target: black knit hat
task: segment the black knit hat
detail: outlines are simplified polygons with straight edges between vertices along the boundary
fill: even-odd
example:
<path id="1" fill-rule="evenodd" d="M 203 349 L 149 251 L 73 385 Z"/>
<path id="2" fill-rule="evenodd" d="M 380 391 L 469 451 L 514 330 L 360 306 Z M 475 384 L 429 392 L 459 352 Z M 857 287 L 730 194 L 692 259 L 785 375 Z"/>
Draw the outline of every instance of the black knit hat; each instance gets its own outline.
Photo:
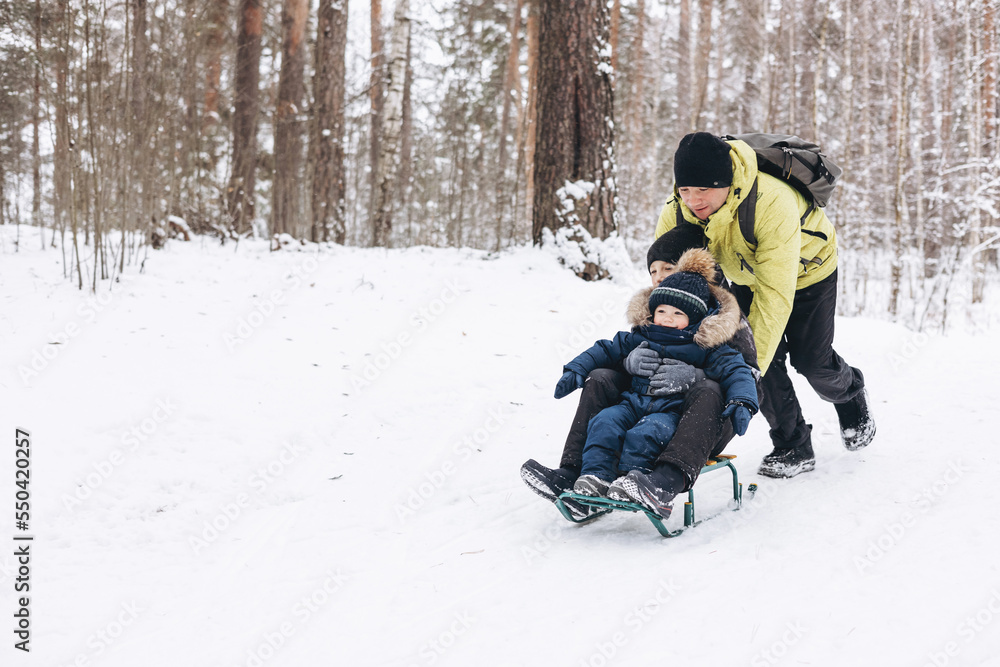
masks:
<path id="1" fill-rule="evenodd" d="M 718 137 L 706 132 L 696 132 L 683 137 L 674 156 L 675 187 L 695 187 L 716 188 L 727 187 L 732 184 L 733 171 L 729 144 Z"/>
<path id="2" fill-rule="evenodd" d="M 689 326 L 701 321 L 708 313 L 708 303 L 711 297 L 708 283 L 702 274 L 684 271 L 667 276 L 651 293 L 649 299 L 649 310 L 651 316 L 655 315 L 656 307 L 660 305 L 668 305 L 676 307 L 687 315 L 689 319 Z"/>
<path id="3" fill-rule="evenodd" d="M 705 246 L 706 240 L 703 230 L 698 226 L 685 221 L 680 223 L 672 229 L 666 232 L 656 239 L 647 251 L 647 270 L 654 261 L 662 261 L 675 265 L 685 250 L 692 248 L 700 248 Z"/>

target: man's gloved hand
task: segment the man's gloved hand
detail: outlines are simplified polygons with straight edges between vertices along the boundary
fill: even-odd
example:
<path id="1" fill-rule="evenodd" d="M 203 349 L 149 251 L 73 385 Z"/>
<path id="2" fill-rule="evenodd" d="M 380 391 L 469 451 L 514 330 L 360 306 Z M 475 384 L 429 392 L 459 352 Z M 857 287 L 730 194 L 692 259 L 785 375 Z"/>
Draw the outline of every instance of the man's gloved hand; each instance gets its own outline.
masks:
<path id="1" fill-rule="evenodd" d="M 649 394 L 653 396 L 665 396 L 685 392 L 698 381 L 705 378 L 704 371 L 684 362 L 673 359 L 661 359 L 659 367 L 650 377 Z"/>
<path id="2" fill-rule="evenodd" d="M 735 433 L 741 437 L 745 434 L 749 423 L 753 415 L 756 411 L 749 405 L 740 401 L 733 401 L 728 404 L 721 414 L 722 419 L 731 419 Z"/>
<path id="3" fill-rule="evenodd" d="M 632 350 L 626 358 L 623 365 L 626 372 L 631 376 L 651 377 L 660 365 L 661 360 L 658 353 L 650 348 L 647 341 L 642 341 L 639 346 Z"/>
<path id="4" fill-rule="evenodd" d="M 577 389 L 582 387 L 585 379 L 578 373 L 567 369 L 557 383 L 554 395 L 556 399 L 561 399 Z"/>

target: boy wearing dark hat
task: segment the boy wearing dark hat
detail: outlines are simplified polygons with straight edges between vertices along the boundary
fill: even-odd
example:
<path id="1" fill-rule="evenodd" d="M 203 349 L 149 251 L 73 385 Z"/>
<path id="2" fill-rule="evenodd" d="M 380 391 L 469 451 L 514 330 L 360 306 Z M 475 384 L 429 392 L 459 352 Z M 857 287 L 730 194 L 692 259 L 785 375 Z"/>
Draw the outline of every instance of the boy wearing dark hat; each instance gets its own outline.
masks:
<path id="1" fill-rule="evenodd" d="M 675 267 L 683 252 L 691 248 L 704 248 L 706 240 L 703 231 L 696 225 L 686 224 L 677 226 L 668 233 L 656 239 L 647 251 L 647 265 L 654 287 L 658 285 L 662 280 L 675 271 Z"/>
<path id="2" fill-rule="evenodd" d="M 761 409 L 769 424 L 774 451 L 765 457 L 758 472 L 771 477 L 791 477 L 815 468 L 810 425 L 805 422 L 786 365 L 786 358 L 803 375 L 821 398 L 834 404 L 839 418 L 842 444 L 851 451 L 869 445 L 876 432 L 861 371 L 847 364 L 832 347 L 837 294 L 837 232 L 821 207 L 811 206 L 804 196 L 787 182 L 758 170 L 757 155 L 747 143 L 735 139 L 725 140 L 702 131 L 682 137 L 674 157 L 675 193 L 662 209 L 656 231 L 657 237 L 689 223 L 698 226 L 706 236 L 708 249 L 719 264 L 751 326 L 763 375 L 761 383 Z M 738 206 L 752 191 L 756 191 L 754 233 L 756 243 L 749 242 L 739 229 Z"/>
<path id="3" fill-rule="evenodd" d="M 732 421 L 735 432 L 742 435 L 758 407 L 754 376 L 738 351 L 718 341 L 717 323 L 705 319 L 718 313 L 718 305 L 713 298 L 709 282 L 714 277 L 715 261 L 707 251 L 693 248 L 682 255 L 676 265 L 677 272 L 667 277 L 653 291 L 643 290 L 631 300 L 628 312 L 634 330 L 620 333 L 611 340 L 602 340 L 567 364 L 555 392 L 556 398 L 562 398 L 583 384 L 583 380 L 595 369 L 617 367 L 637 348 L 646 346 L 662 358 L 674 359 L 704 370 L 705 375 L 720 384 L 727 404 L 723 415 Z M 605 495 L 642 503 L 663 516 L 669 515 L 672 498 L 687 486 L 687 480 L 680 468 L 673 468 L 674 475 L 652 493 L 644 482 L 654 463 L 674 435 L 684 402 L 683 394 L 651 396 L 649 376 L 632 375 L 630 388 L 621 395 L 621 402 L 600 412 L 589 421 L 580 474 L 573 488 L 578 494 Z"/>

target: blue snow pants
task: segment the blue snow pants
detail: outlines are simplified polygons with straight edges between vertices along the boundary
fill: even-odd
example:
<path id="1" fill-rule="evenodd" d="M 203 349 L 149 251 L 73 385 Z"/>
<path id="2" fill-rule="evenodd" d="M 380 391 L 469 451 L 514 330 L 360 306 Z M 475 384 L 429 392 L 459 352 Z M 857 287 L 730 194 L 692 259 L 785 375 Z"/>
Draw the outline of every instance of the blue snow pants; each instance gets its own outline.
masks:
<path id="1" fill-rule="evenodd" d="M 621 403 L 603 410 L 593 417 L 588 424 L 586 443 L 583 450 L 581 475 L 592 475 L 609 482 L 631 470 L 650 471 L 655 461 L 673 436 L 680 418 L 680 403 L 671 407 L 672 401 L 641 395 L 629 391 L 622 394 Z"/>

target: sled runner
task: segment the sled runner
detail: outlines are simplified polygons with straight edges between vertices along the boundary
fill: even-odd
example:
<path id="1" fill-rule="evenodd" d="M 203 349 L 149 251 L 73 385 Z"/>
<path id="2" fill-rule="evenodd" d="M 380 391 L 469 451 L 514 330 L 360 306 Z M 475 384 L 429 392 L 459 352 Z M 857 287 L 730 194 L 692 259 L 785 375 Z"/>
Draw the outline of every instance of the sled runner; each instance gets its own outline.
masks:
<path id="1" fill-rule="evenodd" d="M 695 518 L 694 492 L 692 487 L 688 492 L 688 497 L 684 505 L 684 526 L 675 530 L 670 530 L 665 526 L 663 517 L 637 503 L 614 500 L 602 497 L 590 496 L 568 492 L 561 494 L 555 503 L 561 514 L 568 520 L 578 523 L 588 522 L 598 517 L 616 510 L 644 513 L 663 537 L 676 537 L 686 529 L 702 523 Z M 719 455 L 709 459 L 701 470 L 701 474 L 728 468 L 732 474 L 734 510 L 740 509 L 743 500 L 742 487 L 735 467 L 732 462 L 736 455 Z M 569 499 L 598 510 L 584 519 L 575 519 L 562 500 Z M 747 489 L 748 497 L 752 497 L 757 488 L 757 484 L 750 484 Z"/>

